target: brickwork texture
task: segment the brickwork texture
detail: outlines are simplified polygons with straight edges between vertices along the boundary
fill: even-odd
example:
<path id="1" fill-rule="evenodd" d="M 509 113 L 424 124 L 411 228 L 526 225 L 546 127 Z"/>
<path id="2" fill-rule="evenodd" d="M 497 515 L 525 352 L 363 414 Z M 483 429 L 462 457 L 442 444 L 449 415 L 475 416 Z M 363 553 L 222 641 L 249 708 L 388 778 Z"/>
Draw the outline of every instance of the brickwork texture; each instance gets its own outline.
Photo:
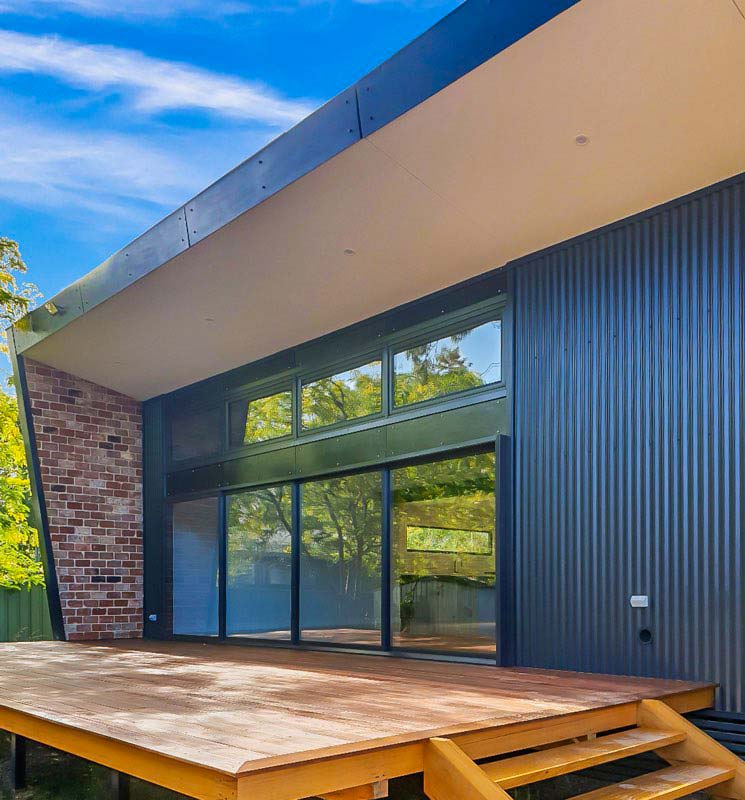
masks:
<path id="1" fill-rule="evenodd" d="M 69 640 L 85 640 L 141 637 L 143 618 L 142 447 L 142 420 L 140 402 L 111 390 L 26 359 L 27 383 L 66 635 Z"/>

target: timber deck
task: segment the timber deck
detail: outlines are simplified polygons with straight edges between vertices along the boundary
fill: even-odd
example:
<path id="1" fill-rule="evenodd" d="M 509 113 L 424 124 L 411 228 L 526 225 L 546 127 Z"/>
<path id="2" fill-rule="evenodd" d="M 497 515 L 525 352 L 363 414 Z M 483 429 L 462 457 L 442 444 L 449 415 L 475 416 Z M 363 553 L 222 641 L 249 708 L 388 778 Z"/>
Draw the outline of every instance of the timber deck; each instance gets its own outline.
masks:
<path id="1" fill-rule="evenodd" d="M 195 797 L 256 800 L 290 800 L 383 781 L 391 777 L 422 771 L 425 745 L 435 736 L 453 740 L 470 758 L 482 758 L 637 724 L 639 702 L 658 698 L 680 713 L 712 706 L 714 688 L 707 684 L 564 672 L 272 648 L 143 641 L 98 644 L 43 642 L 0 645 L 0 728 Z"/>

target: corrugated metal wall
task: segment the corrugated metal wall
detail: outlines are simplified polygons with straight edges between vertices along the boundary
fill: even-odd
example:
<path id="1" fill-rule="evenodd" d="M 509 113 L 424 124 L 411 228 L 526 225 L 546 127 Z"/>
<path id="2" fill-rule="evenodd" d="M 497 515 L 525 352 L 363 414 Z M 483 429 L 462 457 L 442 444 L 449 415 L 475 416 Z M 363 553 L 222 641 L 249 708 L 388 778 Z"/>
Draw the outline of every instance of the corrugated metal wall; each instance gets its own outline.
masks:
<path id="1" fill-rule="evenodd" d="M 0 588 L 0 642 L 51 640 L 53 635 L 46 592 L 44 586 L 33 586 L 29 588 L 15 589 Z"/>
<path id="2" fill-rule="evenodd" d="M 721 682 L 720 708 L 745 711 L 745 594 L 743 427 L 743 330 L 745 247 L 745 182 L 740 179 L 531 258 L 515 266 L 515 460 L 517 576 L 517 657 L 524 665 L 712 680 Z M 631 609 L 628 601 L 631 594 L 650 594 L 649 610 Z M 642 644 L 637 634 L 642 627 L 653 632 L 652 644 Z"/>

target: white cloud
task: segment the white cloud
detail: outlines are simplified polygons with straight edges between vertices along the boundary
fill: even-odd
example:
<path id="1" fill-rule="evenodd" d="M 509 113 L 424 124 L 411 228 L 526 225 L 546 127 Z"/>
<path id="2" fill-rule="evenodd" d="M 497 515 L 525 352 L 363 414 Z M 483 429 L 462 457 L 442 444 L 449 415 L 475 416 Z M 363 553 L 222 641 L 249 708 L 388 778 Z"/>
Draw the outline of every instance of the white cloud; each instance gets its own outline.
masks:
<path id="1" fill-rule="evenodd" d="M 179 205 L 218 176 L 241 157 L 266 141 L 266 133 L 238 137 L 234 131 L 229 134 L 204 131 L 191 142 L 184 136 L 168 135 L 161 139 L 84 129 L 0 114 L 0 198 L 12 205 L 46 209 L 61 217 L 90 216 L 90 212 L 105 225 L 116 226 L 125 218 L 146 225 Z M 211 160 L 202 157 L 205 151 L 215 154 Z M 233 143 L 231 148 L 224 139 L 227 135 Z"/>
<path id="2" fill-rule="evenodd" d="M 74 87 L 100 92 L 116 92 L 128 97 L 138 110 L 148 113 L 179 110 L 199 110 L 278 127 L 288 127 L 310 113 L 314 105 L 307 102 L 287 99 L 262 84 L 208 71 L 188 64 L 152 58 L 138 51 L 102 45 L 89 45 L 50 36 L 36 36 L 0 29 L 0 72 L 15 74 L 26 73 L 49 76 Z"/>
<path id="3" fill-rule="evenodd" d="M 185 17 L 208 19 L 222 19 L 250 14 L 287 13 L 318 5 L 331 5 L 337 0 L 259 0 L 255 3 L 244 0 L 116 0 L 25 0 L 0 0 L 0 14 L 15 14 L 39 17 L 48 17 L 66 14 L 98 18 L 131 20 L 148 18 L 152 20 Z M 415 8 L 437 6 L 448 0 L 348 0 L 352 3 L 367 4 L 399 4 Z"/>
<path id="4" fill-rule="evenodd" d="M 69 13 L 82 16 L 106 18 L 167 18 L 179 16 L 218 18 L 251 13 L 254 9 L 252 4 L 238 0 L 225 0 L 221 2 L 216 0 L 116 0 L 40 0 L 0 0 L 0 13 L 10 13 L 37 16 L 48 16 L 64 13 Z"/>

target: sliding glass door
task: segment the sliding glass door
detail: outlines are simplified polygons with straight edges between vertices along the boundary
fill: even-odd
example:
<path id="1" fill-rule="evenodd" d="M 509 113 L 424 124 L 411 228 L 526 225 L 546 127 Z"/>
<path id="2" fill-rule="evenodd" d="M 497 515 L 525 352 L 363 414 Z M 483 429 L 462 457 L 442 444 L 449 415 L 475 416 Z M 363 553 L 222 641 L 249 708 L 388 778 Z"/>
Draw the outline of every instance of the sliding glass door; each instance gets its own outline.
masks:
<path id="1" fill-rule="evenodd" d="M 219 555 L 220 551 L 219 518 L 219 497 L 211 497 L 173 504 L 170 534 L 171 541 L 170 557 L 171 596 L 172 600 L 171 623 L 173 633 L 181 635 L 204 636 L 217 636 L 219 632 Z"/>
<path id="2" fill-rule="evenodd" d="M 302 640 L 356 646 L 381 646 L 382 490 L 382 473 L 377 471 L 306 483 L 301 486 L 301 529 L 299 563 L 300 585 L 300 633 Z"/>
<path id="3" fill-rule="evenodd" d="M 392 527 L 392 572 L 391 595 L 392 645 L 397 648 L 443 652 L 465 655 L 494 655 L 496 650 L 496 614 L 495 453 L 485 453 L 392 469 L 393 508 Z"/>
<path id="4" fill-rule="evenodd" d="M 500 541 L 497 535 L 496 460 L 494 449 L 364 472 L 264 487 L 173 505 L 173 633 L 190 635 L 239 637 L 259 640 L 438 653 L 496 659 L 499 626 L 497 566 Z"/>
<path id="5" fill-rule="evenodd" d="M 242 636 L 284 640 L 291 639 L 292 505 L 292 485 L 283 485 L 258 489 L 227 496 L 226 516 L 227 538 L 226 632 L 228 636 Z"/>

